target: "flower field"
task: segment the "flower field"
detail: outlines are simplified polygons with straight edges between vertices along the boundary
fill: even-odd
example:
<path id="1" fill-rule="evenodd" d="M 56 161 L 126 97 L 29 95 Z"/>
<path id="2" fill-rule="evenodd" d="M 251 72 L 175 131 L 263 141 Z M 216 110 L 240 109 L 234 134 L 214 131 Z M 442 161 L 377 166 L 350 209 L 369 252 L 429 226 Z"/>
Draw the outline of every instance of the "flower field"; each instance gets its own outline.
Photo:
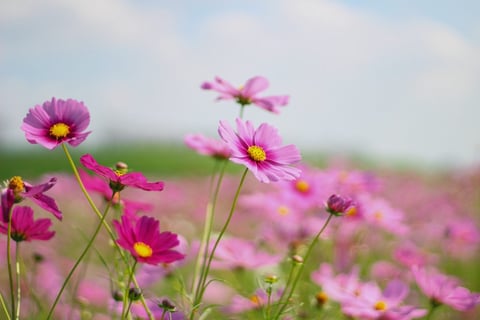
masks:
<path id="1" fill-rule="evenodd" d="M 281 130 L 266 123 L 254 123 L 248 120 L 248 108 L 258 108 L 280 115 L 290 98 L 286 95 L 263 95 L 269 83 L 264 77 L 253 77 L 239 88 L 218 77 L 211 82 L 205 82 L 200 89 L 214 91 L 221 103 L 240 108 L 237 119 L 219 120 L 217 138 L 194 133 L 185 137 L 185 145 L 171 149 L 133 152 L 127 147 L 110 152 L 99 150 L 86 150 L 82 144 L 93 134 L 88 128 L 90 117 L 87 104 L 71 99 L 53 99 L 26 110 L 26 117 L 18 121 L 32 150 L 43 147 L 47 153 L 16 159 L 1 155 L 6 164 L 1 172 L 5 181 L 1 195 L 2 221 L 0 225 L 0 290 L 1 296 L 0 319 L 366 319 L 480 319 L 480 168 L 435 171 L 407 170 L 374 166 L 365 167 L 353 162 L 305 156 L 295 145 L 282 143 Z"/>

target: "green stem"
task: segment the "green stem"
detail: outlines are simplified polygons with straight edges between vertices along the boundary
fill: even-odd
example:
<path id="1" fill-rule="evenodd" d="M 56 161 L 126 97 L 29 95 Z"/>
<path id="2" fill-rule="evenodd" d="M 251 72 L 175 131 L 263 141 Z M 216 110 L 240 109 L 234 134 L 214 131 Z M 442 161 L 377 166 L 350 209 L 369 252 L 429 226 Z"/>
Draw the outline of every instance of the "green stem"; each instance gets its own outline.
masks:
<path id="1" fill-rule="evenodd" d="M 204 274 L 203 279 L 200 279 L 201 286 L 198 295 L 194 301 L 194 306 L 198 306 L 202 300 L 203 295 L 206 289 L 206 284 L 205 286 L 206 279 L 209 273 L 210 267 L 212 261 L 217 247 L 221 239 L 225 233 L 232 218 L 234 213 L 239 196 L 242 187 L 245 180 L 248 169 L 246 169 L 243 173 L 234 197 L 230 211 L 228 216 L 217 238 L 211 251 L 206 265 Z M 194 312 L 192 311 L 190 319 L 194 319 Z"/>
<path id="2" fill-rule="evenodd" d="M 206 263 L 208 256 L 208 249 L 210 241 L 215 210 L 219 192 L 225 171 L 226 166 L 229 161 L 224 161 L 224 165 L 221 167 L 219 175 L 213 195 L 208 197 L 212 199 L 210 199 L 207 205 L 205 222 L 201 245 L 200 246 L 197 257 L 196 266 L 194 272 L 194 276 L 192 284 L 192 292 L 193 290 L 193 286 L 197 283 L 194 294 L 195 299 L 196 301 L 197 297 L 201 285 L 201 281 L 197 278 L 203 279 L 205 271 Z M 213 178 L 210 185 L 213 185 Z M 216 169 L 215 167 L 214 172 L 215 174 Z M 213 173 L 212 177 L 216 175 Z M 211 186 L 209 189 L 211 190 Z"/>
<path id="3" fill-rule="evenodd" d="M 279 300 L 278 304 L 280 308 L 276 315 L 273 319 L 279 319 L 284 310 L 291 298 L 304 268 L 305 264 L 312 252 L 314 247 L 318 241 L 320 236 L 326 228 L 330 221 L 334 215 L 330 214 L 320 230 L 316 235 L 309 246 L 301 264 L 299 266 L 298 270 L 293 278 L 293 280 L 290 290 L 287 285 Z M 292 269 L 290 276 L 291 277 L 296 269 L 295 266 Z M 289 294 L 285 295 L 286 291 Z"/>
<path id="4" fill-rule="evenodd" d="M 11 320 L 10 313 L 9 315 L 8 309 L 6 305 L 2 294 L 0 292 L 0 303 L 2 307 L 3 311 L 7 318 L 7 320 Z"/>
<path id="5" fill-rule="evenodd" d="M 11 207 L 8 215 L 9 217 L 7 229 L 7 245 L 6 243 L 7 249 L 7 264 L 9 280 L 10 291 L 11 305 L 11 317 L 13 318 L 15 315 L 15 300 L 13 280 L 12 264 L 11 259 L 11 229 L 12 212 L 14 212 Z"/>
<path id="6" fill-rule="evenodd" d="M 243 114 L 245 106 L 244 104 L 241 104 L 239 114 L 239 118 L 241 119 L 243 118 Z"/>
<path id="7" fill-rule="evenodd" d="M 65 144 L 62 144 L 62 147 L 69 163 L 79 186 L 91 207 L 102 223 L 104 227 L 107 231 L 110 237 L 113 242 L 116 249 L 119 253 L 123 260 L 127 268 L 129 268 L 129 263 L 128 259 L 116 241 L 115 235 L 112 229 L 107 222 L 102 218 L 102 214 L 96 206 L 85 187 L 81 179 L 75 164 Z M 149 309 L 143 296 L 141 298 L 141 302 L 147 313 L 149 320 L 154 320 L 153 314 L 150 309 Z M 133 283 L 138 287 L 137 279 L 133 276 Z"/>
<path id="8" fill-rule="evenodd" d="M 432 301 L 431 300 L 430 307 L 430 308 L 427 315 L 426 314 L 425 320 L 431 320 L 434 312 L 440 304 L 438 302 Z"/>
<path id="9" fill-rule="evenodd" d="M 57 295 L 47 317 L 47 320 L 50 319 L 57 304 L 67 284 L 73 275 L 73 274 L 79 265 L 82 260 L 86 255 L 89 250 L 92 246 L 100 230 L 108 212 L 114 195 L 113 193 L 112 197 L 108 203 L 102 216 L 100 221 L 97 226 L 91 238 L 84 249 L 65 279 L 60 290 Z"/>
<path id="10" fill-rule="evenodd" d="M 122 311 L 122 315 L 121 320 L 126 319 L 127 316 L 129 312 L 132 301 L 129 296 L 130 289 L 130 285 L 132 281 L 137 264 L 137 263 L 136 259 L 129 273 L 129 277 L 126 285 L 124 293 Z M 128 307 L 127 305 L 128 302 Z"/>
<path id="11" fill-rule="evenodd" d="M 21 297 L 21 293 L 20 272 L 20 245 L 18 241 L 16 243 L 16 275 L 17 295 L 17 301 L 16 314 L 15 319 L 18 320 L 20 319 L 20 315 Z"/>

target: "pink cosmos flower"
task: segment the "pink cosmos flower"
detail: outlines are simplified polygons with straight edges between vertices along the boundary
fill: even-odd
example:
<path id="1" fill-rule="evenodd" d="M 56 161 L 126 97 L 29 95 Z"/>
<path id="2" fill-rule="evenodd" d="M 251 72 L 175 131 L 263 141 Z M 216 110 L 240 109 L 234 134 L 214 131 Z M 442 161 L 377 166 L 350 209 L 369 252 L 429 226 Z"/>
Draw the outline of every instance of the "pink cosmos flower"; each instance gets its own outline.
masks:
<path id="1" fill-rule="evenodd" d="M 224 312 L 231 314 L 236 314 L 241 313 L 252 310 L 258 309 L 262 309 L 267 304 L 268 300 L 268 296 L 264 289 L 257 289 L 256 292 L 249 297 L 245 297 L 241 295 L 234 295 L 230 304 L 224 308 Z M 282 291 L 274 291 L 270 298 L 270 303 L 274 303 L 273 304 L 279 300 L 282 293 Z"/>
<path id="2" fill-rule="evenodd" d="M 279 255 L 273 255 L 263 251 L 259 250 L 258 245 L 251 241 L 238 238 L 230 238 L 222 240 L 219 245 L 215 253 L 215 258 L 212 262 L 212 268 L 221 269 L 256 269 L 265 266 L 277 264 L 283 258 Z"/>
<path id="3" fill-rule="evenodd" d="M 124 214 L 121 218 L 121 222 L 116 220 L 113 222 L 119 238 L 117 242 L 120 246 L 129 251 L 138 262 L 151 264 L 168 263 L 183 259 L 184 255 L 172 249 L 180 244 L 177 234 L 169 232 L 160 232 L 159 227 L 159 221 L 151 217 L 143 216 L 138 219 L 135 224 L 127 217 Z"/>
<path id="4" fill-rule="evenodd" d="M 50 219 L 41 219 L 33 220 L 33 211 L 30 207 L 24 206 L 16 206 L 13 210 L 11 224 L 11 237 L 15 242 L 37 240 L 50 240 L 56 232 L 48 230 L 52 223 Z M 6 234 L 8 233 L 8 223 L 4 223 L 0 225 L 0 232 Z"/>
<path id="5" fill-rule="evenodd" d="M 250 121 L 243 122 L 240 118 L 236 118 L 237 132 L 232 129 L 226 121 L 221 121 L 219 127 L 218 131 L 222 139 L 227 143 L 231 150 L 230 160 L 236 163 L 245 165 L 255 176 L 260 181 L 266 183 L 282 180 L 293 180 L 300 175 L 301 170 L 290 165 L 295 163 L 301 160 L 301 155 L 297 148 L 293 145 L 282 146 L 281 138 L 275 128 L 265 123 L 261 124 L 256 130 Z"/>
<path id="6" fill-rule="evenodd" d="M 85 154 L 79 159 L 83 166 L 99 175 L 109 179 L 110 187 L 113 191 L 121 191 L 125 186 L 130 186 L 149 191 L 161 191 L 164 187 L 164 183 L 160 181 L 158 182 L 148 182 L 146 177 L 141 172 L 127 172 L 127 166 L 123 163 L 117 163 L 116 171 L 111 168 L 98 164 L 91 154 Z"/>
<path id="7" fill-rule="evenodd" d="M 91 132 L 83 132 L 89 124 L 90 120 L 89 112 L 83 103 L 72 99 L 65 100 L 52 98 L 52 100 L 44 102 L 43 105 L 37 105 L 30 109 L 23 121 L 21 128 L 25 133 L 27 141 L 33 144 L 39 144 L 51 150 L 63 143 L 66 142 L 73 146 L 77 146 L 83 142 Z"/>
<path id="8" fill-rule="evenodd" d="M 473 309 L 476 305 L 480 303 L 480 293 L 473 293 L 466 288 L 459 285 L 458 281 L 454 278 L 441 273 L 433 269 L 429 270 L 415 266 L 411 269 L 417 284 L 425 295 L 435 304 L 444 304 L 449 306 L 458 311 L 465 311 Z"/>
<path id="9" fill-rule="evenodd" d="M 404 305 L 402 303 L 408 295 L 408 286 L 402 282 L 397 280 L 393 280 L 387 284 L 387 286 L 383 292 L 380 289 L 375 283 L 371 282 L 363 283 L 361 289 L 357 295 L 352 295 L 342 300 L 342 311 L 347 315 L 355 318 L 364 319 L 378 319 L 401 320 L 408 320 L 423 317 L 427 312 L 427 310 L 418 308 L 414 306 Z"/>
<path id="10" fill-rule="evenodd" d="M 62 213 L 59 209 L 54 199 L 43 194 L 45 192 L 54 186 L 57 180 L 54 176 L 48 182 L 37 185 L 33 185 L 25 181 L 19 176 L 13 176 L 8 182 L 8 187 L 1 192 L 1 202 L 3 221 L 8 223 L 9 219 L 9 213 L 14 204 L 20 202 L 26 198 L 28 198 L 45 210 L 52 213 L 57 219 L 62 220 Z"/>
<path id="11" fill-rule="evenodd" d="M 257 76 L 248 80 L 245 85 L 237 89 L 229 83 L 219 77 L 215 77 L 214 82 L 204 82 L 201 86 L 202 89 L 216 91 L 220 94 L 216 100 L 236 100 L 236 102 L 243 106 L 253 104 L 273 113 L 280 113 L 278 107 L 287 105 L 289 101 L 289 95 L 284 95 L 263 97 L 259 97 L 258 94 L 268 88 L 269 84 L 268 80 L 263 77 Z"/>
<path id="12" fill-rule="evenodd" d="M 223 141 L 210 138 L 204 136 L 200 134 L 190 134 L 185 137 L 184 141 L 187 146 L 196 151 L 200 154 L 210 156 L 221 159 L 228 159 L 230 155 L 230 149 L 227 144 Z"/>

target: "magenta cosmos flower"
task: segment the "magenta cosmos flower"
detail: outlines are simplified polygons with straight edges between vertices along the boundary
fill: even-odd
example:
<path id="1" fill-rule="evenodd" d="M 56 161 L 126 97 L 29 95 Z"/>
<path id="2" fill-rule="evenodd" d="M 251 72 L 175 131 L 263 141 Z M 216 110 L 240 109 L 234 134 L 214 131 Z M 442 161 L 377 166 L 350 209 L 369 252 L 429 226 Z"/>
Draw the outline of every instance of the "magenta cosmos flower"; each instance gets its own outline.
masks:
<path id="1" fill-rule="evenodd" d="M 52 223 L 50 219 L 43 219 L 33 220 L 33 211 L 30 207 L 24 206 L 18 206 L 13 209 L 11 224 L 11 237 L 15 242 L 37 240 L 50 240 L 56 232 L 48 230 Z M 6 234 L 8 233 L 8 223 L 0 224 L 0 232 Z"/>
<path id="2" fill-rule="evenodd" d="M 77 146 L 83 142 L 91 132 L 83 132 L 89 124 L 90 120 L 89 112 L 85 105 L 81 102 L 71 99 L 64 100 L 52 98 L 52 100 L 44 102 L 43 105 L 37 105 L 30 109 L 23 121 L 21 128 L 25 133 L 27 141 L 33 144 L 39 144 L 50 150 L 55 148 L 61 144 L 66 142 L 73 146 Z"/>
<path id="3" fill-rule="evenodd" d="M 148 182 L 146 177 L 141 172 L 128 172 L 128 168 L 127 165 L 121 162 L 117 163 L 115 170 L 111 168 L 98 164 L 91 154 L 85 154 L 79 159 L 83 166 L 99 175 L 109 179 L 110 187 L 113 191 L 117 192 L 123 190 L 124 187 L 129 186 L 134 187 L 148 191 L 161 191 L 164 187 L 164 183 L 160 181 L 156 182 Z"/>
<path id="4" fill-rule="evenodd" d="M 295 163 L 301 160 L 301 156 L 296 146 L 292 145 L 282 146 L 282 140 L 275 128 L 265 123 L 261 124 L 256 130 L 250 121 L 244 122 L 236 118 L 237 132 L 232 129 L 226 121 L 221 121 L 218 131 L 221 137 L 231 149 L 230 161 L 244 165 L 254 174 L 256 178 L 262 182 L 268 183 L 272 181 L 289 180 L 293 180 L 300 176 L 301 170 L 290 165 Z"/>
<path id="5" fill-rule="evenodd" d="M 473 309 L 476 305 L 480 303 L 480 293 L 473 293 L 466 288 L 459 285 L 457 280 L 454 278 L 441 273 L 433 269 L 429 270 L 415 266 L 411 269 L 417 284 L 425 295 L 430 299 L 433 305 L 439 305 L 444 304 L 449 306 L 458 311 L 465 311 Z"/>
<path id="6" fill-rule="evenodd" d="M 113 223 L 119 237 L 117 242 L 120 246 L 129 251 L 136 261 L 149 264 L 170 263 L 184 258 L 184 255 L 171 249 L 179 245 L 178 235 L 170 232 L 160 232 L 159 227 L 159 221 L 151 217 L 143 216 L 138 219 L 135 223 L 129 218 L 123 215 L 120 222 L 115 220 Z"/>
<path id="7" fill-rule="evenodd" d="M 185 137 L 184 141 L 187 146 L 196 151 L 200 154 L 210 156 L 219 159 L 228 159 L 230 155 L 230 149 L 228 145 L 222 140 L 212 139 L 199 134 L 190 134 Z"/>
<path id="8" fill-rule="evenodd" d="M 8 182 L 7 188 L 4 189 L 1 194 L 1 202 L 3 221 L 8 223 L 9 219 L 9 214 L 14 204 L 22 201 L 26 198 L 30 198 L 35 203 L 45 210 L 52 213 L 57 219 L 62 220 L 62 214 L 57 205 L 54 199 L 43 194 L 45 192 L 54 186 L 57 180 L 54 176 L 48 182 L 37 185 L 32 185 L 24 180 L 19 176 L 13 176 Z"/>
<path id="9" fill-rule="evenodd" d="M 202 89 L 216 91 L 220 94 L 216 100 L 236 100 L 236 102 L 243 106 L 253 104 L 273 113 L 279 113 L 278 106 L 284 106 L 288 104 L 289 100 L 289 95 L 283 95 L 263 97 L 259 97 L 258 94 L 268 88 L 269 84 L 268 80 L 263 77 L 257 76 L 248 80 L 245 85 L 241 86 L 240 88 L 236 88 L 229 83 L 219 77 L 215 77 L 214 82 L 204 82 L 201 86 Z"/>

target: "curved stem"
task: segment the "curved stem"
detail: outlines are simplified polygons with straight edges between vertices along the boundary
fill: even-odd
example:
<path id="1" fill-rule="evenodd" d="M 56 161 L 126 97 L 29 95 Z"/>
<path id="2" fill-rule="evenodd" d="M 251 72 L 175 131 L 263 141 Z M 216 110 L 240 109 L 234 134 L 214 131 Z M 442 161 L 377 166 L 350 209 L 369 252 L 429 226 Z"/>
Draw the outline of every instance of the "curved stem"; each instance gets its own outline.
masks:
<path id="1" fill-rule="evenodd" d="M 129 273 L 129 277 L 125 288 L 123 303 L 121 320 L 126 319 L 127 316 L 130 310 L 132 300 L 129 295 L 130 289 L 130 284 L 132 283 L 132 279 L 137 265 L 136 259 Z M 128 307 L 127 305 L 128 302 Z"/>
<path id="2" fill-rule="evenodd" d="M 18 320 L 20 319 L 20 315 L 21 297 L 21 293 L 20 272 L 20 245 L 18 241 L 16 243 L 16 275 L 17 295 L 17 303 L 15 319 Z"/>
<path id="3" fill-rule="evenodd" d="M 69 163 L 79 186 L 82 191 L 92 209 L 99 218 L 110 237 L 113 242 L 116 249 L 119 253 L 125 264 L 128 269 L 129 267 L 129 263 L 128 259 L 116 241 L 115 235 L 112 229 L 108 223 L 101 217 L 103 216 L 91 198 L 82 181 L 79 174 L 75 164 L 65 144 L 62 144 L 62 147 Z M 154 320 L 153 314 L 150 309 L 149 309 L 143 296 L 141 298 L 141 302 L 144 308 L 147 313 L 149 320 Z M 138 283 L 134 275 L 132 280 L 134 284 L 138 287 Z"/>
<path id="4" fill-rule="evenodd" d="M 8 309 L 6 305 L 2 294 L 0 292 L 0 303 L 2 307 L 3 311 L 7 318 L 7 320 L 11 320 L 10 313 L 9 315 Z"/>
<path id="5" fill-rule="evenodd" d="M 204 293 L 206 289 L 205 283 L 207 277 L 209 273 L 210 267 L 212 261 L 216 250 L 221 239 L 225 233 L 231 220 L 233 216 L 241 189 L 245 180 L 246 175 L 249 169 L 245 169 L 243 173 L 234 197 L 230 211 L 228 216 L 217 238 L 211 251 L 206 265 L 204 274 L 203 279 L 200 279 L 201 284 L 200 289 L 196 298 L 194 301 L 194 307 L 198 306 L 202 299 Z M 191 313 L 191 319 L 193 319 L 194 312 Z"/>
<path id="6" fill-rule="evenodd" d="M 280 308 L 274 319 L 279 319 L 286 306 L 288 302 L 291 298 L 304 268 L 305 264 L 312 252 L 314 247 L 318 241 L 320 236 L 326 228 L 329 223 L 334 215 L 330 214 L 320 230 L 316 235 L 309 246 L 306 253 L 302 263 L 300 265 L 298 270 L 293 279 L 294 279 L 292 283 L 291 288 L 288 290 L 288 285 L 285 289 L 280 298 L 278 303 Z M 289 277 L 292 277 L 293 273 L 296 268 L 293 267 Z M 287 295 L 284 294 L 288 291 Z"/>
<path id="7" fill-rule="evenodd" d="M 110 208 L 113 197 L 113 194 L 112 197 L 108 203 L 102 216 L 100 221 L 97 226 L 91 238 L 84 249 L 65 279 L 60 290 L 57 295 L 47 317 L 47 320 L 50 319 L 57 304 L 67 284 L 73 275 L 75 271 L 80 264 L 80 263 L 87 253 L 92 246 L 100 230 L 108 212 Z"/>
<path id="8" fill-rule="evenodd" d="M 9 217 L 7 229 L 7 240 L 6 244 L 7 248 L 6 247 L 7 260 L 7 264 L 9 280 L 10 291 L 11 307 L 11 317 L 13 318 L 15 315 L 15 303 L 13 279 L 12 265 L 11 258 L 11 231 L 12 225 L 11 227 L 12 221 L 12 209 L 11 207 L 8 215 Z"/>
<path id="9" fill-rule="evenodd" d="M 225 171 L 226 166 L 228 162 L 224 160 L 224 165 L 221 167 L 214 192 L 212 197 L 210 192 L 209 201 L 207 205 L 205 222 L 202 240 L 198 253 L 197 257 L 196 266 L 194 272 L 194 276 L 192 284 L 192 292 L 193 290 L 193 286 L 197 283 L 194 294 L 196 300 L 201 285 L 201 281 L 196 278 L 200 277 L 202 280 L 204 275 L 208 253 L 208 249 L 210 241 L 215 210 L 219 192 Z M 216 168 L 215 167 L 213 176 L 215 175 Z M 210 185 L 213 185 L 213 177 Z M 211 186 L 209 189 L 211 190 Z M 198 274 L 200 271 L 200 275 Z"/>

